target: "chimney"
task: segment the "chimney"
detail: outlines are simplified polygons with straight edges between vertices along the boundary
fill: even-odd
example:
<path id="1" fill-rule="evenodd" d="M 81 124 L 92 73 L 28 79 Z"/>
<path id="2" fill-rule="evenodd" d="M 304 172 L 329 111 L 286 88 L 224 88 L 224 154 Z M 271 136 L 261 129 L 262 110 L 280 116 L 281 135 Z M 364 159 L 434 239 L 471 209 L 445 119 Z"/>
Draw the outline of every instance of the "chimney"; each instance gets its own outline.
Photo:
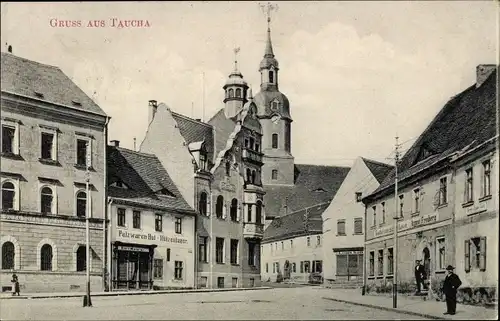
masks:
<path id="1" fill-rule="evenodd" d="M 199 122 L 201 122 L 201 118 L 196 118 L 195 120 Z"/>
<path id="2" fill-rule="evenodd" d="M 492 64 L 482 64 L 477 66 L 476 71 L 476 88 L 480 87 L 497 67 L 496 65 Z"/>
<path id="3" fill-rule="evenodd" d="M 149 107 L 148 124 L 150 124 L 154 118 L 155 115 L 157 110 L 157 101 L 155 100 L 149 100 Z"/>
<path id="4" fill-rule="evenodd" d="M 112 140 L 110 141 L 112 146 L 117 147 L 119 147 L 120 143 L 120 141 L 118 140 Z"/>
<path id="5" fill-rule="evenodd" d="M 12 53 L 12 47 L 10 44 L 8 47 L 8 52 L 11 53 Z"/>

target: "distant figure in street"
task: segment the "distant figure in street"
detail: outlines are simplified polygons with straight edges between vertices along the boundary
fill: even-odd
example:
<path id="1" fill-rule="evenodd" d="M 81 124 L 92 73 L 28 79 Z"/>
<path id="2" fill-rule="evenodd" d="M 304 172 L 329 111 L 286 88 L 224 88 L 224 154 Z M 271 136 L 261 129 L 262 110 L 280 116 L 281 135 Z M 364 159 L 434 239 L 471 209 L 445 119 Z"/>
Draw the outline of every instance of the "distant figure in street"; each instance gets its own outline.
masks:
<path id="1" fill-rule="evenodd" d="M 425 266 L 421 265 L 420 260 L 416 260 L 415 273 L 415 277 L 417 285 L 417 292 L 415 293 L 419 294 L 421 291 L 421 287 L 425 278 L 425 272 L 424 267 Z"/>
<path id="2" fill-rule="evenodd" d="M 12 285 L 12 294 L 13 296 L 17 294 L 19 297 L 20 295 L 20 288 L 18 278 L 16 274 L 14 273 L 12 276 L 12 281 L 11 279 Z"/>
<path id="3" fill-rule="evenodd" d="M 456 305 L 457 301 L 456 296 L 458 288 L 460 287 L 462 283 L 460 279 L 453 271 L 455 267 L 448 265 L 446 269 L 447 275 L 444 281 L 442 290 L 445 295 L 446 299 L 447 311 L 443 314 L 447 314 L 454 315 L 456 312 Z"/>

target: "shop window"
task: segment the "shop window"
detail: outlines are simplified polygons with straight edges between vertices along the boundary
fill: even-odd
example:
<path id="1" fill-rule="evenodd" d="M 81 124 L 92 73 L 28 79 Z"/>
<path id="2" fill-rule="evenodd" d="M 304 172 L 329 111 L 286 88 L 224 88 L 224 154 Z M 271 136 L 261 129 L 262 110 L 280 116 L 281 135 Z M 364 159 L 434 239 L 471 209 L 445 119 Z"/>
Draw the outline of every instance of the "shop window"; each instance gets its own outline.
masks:
<path id="1" fill-rule="evenodd" d="M 345 228 L 345 220 L 338 220 L 337 223 L 337 235 L 342 236 L 346 235 Z"/>
<path id="2" fill-rule="evenodd" d="M 206 277 L 202 276 L 201 278 L 200 276 L 200 282 L 199 287 L 202 288 L 207 288 L 208 282 L 208 277 Z"/>
<path id="3" fill-rule="evenodd" d="M 2 209 L 6 210 L 10 209 L 14 209 L 15 201 L 15 185 L 11 182 L 4 182 L 2 185 Z"/>
<path id="4" fill-rule="evenodd" d="M 141 212 L 139 211 L 134 210 L 133 213 L 133 228 L 138 229 L 142 228 L 141 227 Z"/>
<path id="5" fill-rule="evenodd" d="M 466 170 L 465 195 L 465 202 L 472 202 L 473 200 L 473 170 L 474 169 L 470 168 Z"/>
<path id="6" fill-rule="evenodd" d="M 231 221 L 238 221 L 238 201 L 235 197 L 233 200 L 232 198 L 230 209 L 230 215 Z"/>
<path id="7" fill-rule="evenodd" d="M 384 269 L 384 261 L 383 254 L 384 256 L 383 249 L 378 251 L 378 276 L 383 275 Z"/>
<path id="8" fill-rule="evenodd" d="M 439 237 L 441 238 L 436 238 L 436 249 L 437 253 L 436 258 L 436 269 L 439 270 L 445 270 L 446 254 L 445 238 L 443 237 Z"/>
<path id="9" fill-rule="evenodd" d="M 176 217 L 175 220 L 175 233 L 178 234 L 182 234 L 182 218 L 180 217 Z"/>
<path id="10" fill-rule="evenodd" d="M 205 192 L 203 192 L 200 194 L 198 206 L 198 210 L 200 214 L 205 216 L 208 215 L 207 210 L 207 193 Z"/>
<path id="11" fill-rule="evenodd" d="M 296 264 L 294 261 L 292 264 L 292 272 L 295 273 L 296 273 Z"/>
<path id="12" fill-rule="evenodd" d="M 52 269 L 52 265 L 53 251 L 52 246 L 48 244 L 44 244 L 41 249 L 40 254 L 41 271 L 51 271 Z"/>
<path id="13" fill-rule="evenodd" d="M 465 241 L 465 269 L 467 273 L 472 270 L 476 270 L 485 271 L 486 269 L 486 237 L 475 237 Z"/>
<path id="14" fill-rule="evenodd" d="M 77 217 L 86 217 L 87 215 L 87 201 L 86 192 L 80 191 L 82 192 L 78 192 L 76 198 L 76 205 Z"/>
<path id="15" fill-rule="evenodd" d="M 482 163 L 483 174 L 482 183 L 481 196 L 483 197 L 490 196 L 491 194 L 491 162 L 492 161 L 488 160 Z"/>
<path id="16" fill-rule="evenodd" d="M 163 223 L 163 219 L 162 221 L 163 216 L 160 214 L 155 214 L 155 231 L 160 232 L 162 231 Z"/>
<path id="17" fill-rule="evenodd" d="M 440 178 L 439 200 L 439 201 L 438 205 L 442 205 L 447 204 L 447 177 L 444 177 Z"/>
<path id="18" fill-rule="evenodd" d="M 15 248 L 13 243 L 11 242 L 4 242 L 2 246 L 2 269 L 5 270 L 9 270 L 14 269 Z"/>
<path id="19" fill-rule="evenodd" d="M 125 227 L 126 221 L 126 210 L 123 208 L 117 208 L 117 225 L 121 227 Z"/>
<path id="20" fill-rule="evenodd" d="M 238 240 L 232 239 L 230 241 L 230 263 L 235 265 L 238 264 L 238 246 L 239 248 Z"/>
<path id="21" fill-rule="evenodd" d="M 2 125 L 2 153 L 9 154 L 17 154 L 18 146 L 16 146 L 17 144 L 16 133 L 16 127 L 6 126 L 8 125 Z"/>
<path id="22" fill-rule="evenodd" d="M 237 288 L 238 286 L 238 278 L 232 278 L 232 288 Z"/>
<path id="23" fill-rule="evenodd" d="M 304 273 L 310 273 L 310 261 L 304 261 Z"/>
<path id="24" fill-rule="evenodd" d="M 175 268 L 174 275 L 176 280 L 182 280 L 183 278 L 183 262 L 181 261 L 175 261 Z"/>
<path id="25" fill-rule="evenodd" d="M 162 279 L 163 277 L 163 259 L 154 259 L 153 264 L 153 277 L 156 279 Z"/>
<path id="26" fill-rule="evenodd" d="M 255 220 L 257 224 L 262 224 L 262 208 L 263 206 L 261 201 L 259 199 L 256 204 L 256 218 Z"/>
<path id="27" fill-rule="evenodd" d="M 223 214 L 224 200 L 222 195 L 220 195 L 217 197 L 216 204 L 216 217 L 220 219 L 223 219 Z"/>
<path id="28" fill-rule="evenodd" d="M 278 262 L 276 262 L 274 263 L 276 268 L 275 267 L 276 273 L 280 273 L 280 263 Z"/>
<path id="29" fill-rule="evenodd" d="M 208 245 L 207 247 L 208 238 L 206 237 L 199 237 L 199 254 L 198 252 L 199 257 L 199 261 L 204 263 L 208 262 L 207 259 L 207 251 Z"/>
<path id="30" fill-rule="evenodd" d="M 225 263 L 224 262 L 224 238 L 218 238 L 217 236 L 216 241 L 216 263 L 221 264 Z"/>
<path id="31" fill-rule="evenodd" d="M 49 214 L 53 213 L 53 192 L 51 188 L 49 187 L 43 187 L 41 191 L 41 213 L 45 214 Z"/>
<path id="32" fill-rule="evenodd" d="M 387 274 L 389 275 L 393 275 L 394 267 L 394 263 L 393 248 L 388 248 L 388 252 L 387 257 L 388 261 Z"/>
<path id="33" fill-rule="evenodd" d="M 277 149 L 278 147 L 278 135 L 277 133 L 273 133 L 272 136 L 272 147 L 273 149 Z"/>
<path id="34" fill-rule="evenodd" d="M 355 218 L 354 221 L 354 234 L 358 235 L 363 234 L 363 222 L 362 218 Z"/>
<path id="35" fill-rule="evenodd" d="M 312 261 L 312 273 L 322 273 L 322 261 L 320 260 L 314 260 L 316 261 Z"/>
<path id="36" fill-rule="evenodd" d="M 256 244 L 251 242 L 249 242 L 248 245 L 248 262 L 249 266 L 256 266 Z"/>
<path id="37" fill-rule="evenodd" d="M 369 258 L 369 276 L 374 276 L 374 263 L 375 253 L 374 251 L 370 251 Z"/>
<path id="38" fill-rule="evenodd" d="M 76 270 L 79 271 L 86 271 L 86 246 L 82 245 L 78 247 L 76 255 L 77 263 L 76 261 L 77 265 Z"/>

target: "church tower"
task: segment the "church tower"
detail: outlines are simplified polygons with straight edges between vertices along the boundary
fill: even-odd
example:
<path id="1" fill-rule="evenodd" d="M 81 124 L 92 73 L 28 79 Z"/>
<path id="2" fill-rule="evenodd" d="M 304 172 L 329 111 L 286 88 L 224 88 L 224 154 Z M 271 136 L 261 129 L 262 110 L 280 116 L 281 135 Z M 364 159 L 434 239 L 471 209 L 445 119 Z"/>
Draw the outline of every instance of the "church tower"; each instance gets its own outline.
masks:
<path id="1" fill-rule="evenodd" d="M 237 53 L 239 52 L 239 48 L 234 49 L 235 57 L 235 66 L 233 72 L 230 74 L 228 79 L 223 87 L 225 94 L 224 102 L 225 106 L 224 111 L 226 118 L 233 118 L 242 110 L 244 105 L 246 101 L 248 86 L 247 82 L 243 79 L 243 75 L 239 71 L 237 65 Z"/>
<path id="2" fill-rule="evenodd" d="M 260 64 L 259 70 L 261 74 L 261 79 L 260 92 L 253 98 L 258 108 L 258 116 L 261 122 L 263 132 L 262 147 L 262 151 L 264 155 L 262 171 L 262 181 L 264 185 L 294 185 L 294 158 L 291 153 L 291 127 L 292 119 L 290 113 L 289 101 L 285 95 L 279 91 L 279 64 L 274 54 L 271 39 L 270 20 L 269 9 L 267 21 L 268 21 L 267 38 L 264 56 Z"/>

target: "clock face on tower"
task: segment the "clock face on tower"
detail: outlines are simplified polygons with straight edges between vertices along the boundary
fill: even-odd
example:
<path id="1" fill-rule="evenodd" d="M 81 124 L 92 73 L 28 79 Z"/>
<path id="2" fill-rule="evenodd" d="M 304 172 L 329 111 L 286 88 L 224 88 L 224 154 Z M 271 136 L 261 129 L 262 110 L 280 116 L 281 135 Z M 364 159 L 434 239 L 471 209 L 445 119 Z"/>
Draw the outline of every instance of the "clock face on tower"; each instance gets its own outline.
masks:
<path id="1" fill-rule="evenodd" d="M 278 115 L 273 115 L 271 119 L 273 123 L 277 124 L 279 122 L 280 118 L 280 116 Z"/>

